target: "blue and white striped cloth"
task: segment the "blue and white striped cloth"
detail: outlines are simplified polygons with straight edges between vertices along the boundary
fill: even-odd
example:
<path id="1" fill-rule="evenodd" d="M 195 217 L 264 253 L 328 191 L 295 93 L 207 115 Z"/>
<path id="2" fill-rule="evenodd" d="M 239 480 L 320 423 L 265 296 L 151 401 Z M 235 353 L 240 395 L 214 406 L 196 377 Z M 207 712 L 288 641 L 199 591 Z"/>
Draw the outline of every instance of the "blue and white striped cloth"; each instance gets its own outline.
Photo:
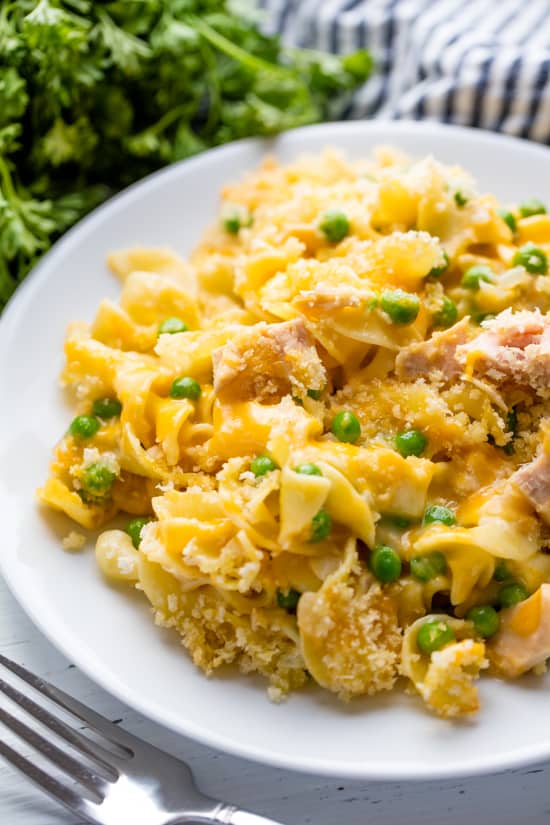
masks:
<path id="1" fill-rule="evenodd" d="M 284 43 L 344 53 L 357 48 L 370 48 L 376 63 L 376 73 L 355 96 L 352 103 L 342 115 L 351 118 L 374 117 L 426 119 L 484 128 L 550 144 L 550 0 L 262 0 L 270 30 L 281 33 Z"/>

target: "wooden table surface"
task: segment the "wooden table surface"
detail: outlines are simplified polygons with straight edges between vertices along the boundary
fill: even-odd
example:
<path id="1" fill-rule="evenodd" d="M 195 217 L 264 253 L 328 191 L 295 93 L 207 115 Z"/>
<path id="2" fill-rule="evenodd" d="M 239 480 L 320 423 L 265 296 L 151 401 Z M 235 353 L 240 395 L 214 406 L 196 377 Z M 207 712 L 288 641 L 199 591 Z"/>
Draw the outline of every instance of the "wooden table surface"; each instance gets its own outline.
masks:
<path id="1" fill-rule="evenodd" d="M 189 762 L 202 789 L 211 795 L 273 817 L 286 825 L 445 825 L 546 825 L 550 822 L 550 763 L 499 775 L 456 781 L 411 783 L 349 782 L 297 774 L 250 763 L 215 751 L 169 732 L 129 709 L 97 686 L 74 667 L 36 630 L 0 579 L 0 651 L 56 684 L 139 736 Z M 7 825 L 76 825 L 80 821 L 44 796 L 0 759 L 0 824 Z M 513 722 L 511 718 L 509 734 L 513 737 Z"/>

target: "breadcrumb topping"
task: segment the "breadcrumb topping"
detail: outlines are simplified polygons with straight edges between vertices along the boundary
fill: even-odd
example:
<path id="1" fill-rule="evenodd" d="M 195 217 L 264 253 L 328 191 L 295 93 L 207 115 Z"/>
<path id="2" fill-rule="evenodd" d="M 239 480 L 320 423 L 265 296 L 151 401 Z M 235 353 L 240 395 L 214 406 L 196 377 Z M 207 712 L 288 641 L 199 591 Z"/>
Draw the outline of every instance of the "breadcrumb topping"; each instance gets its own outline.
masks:
<path id="1" fill-rule="evenodd" d="M 185 263 L 169 250 L 138 248 L 112 253 L 108 264 L 123 280 L 120 301 L 102 300 L 93 324 L 72 323 L 67 334 L 63 384 L 74 391 L 76 417 L 55 449 L 50 478 L 38 492 L 39 499 L 86 529 L 99 529 L 120 512 L 128 528 L 102 530 L 95 545 L 96 561 L 105 576 L 142 591 L 153 607 L 156 624 L 176 631 L 196 665 L 209 675 L 229 664 L 266 678 L 269 698 L 276 703 L 311 679 L 343 700 L 393 689 L 404 674 L 428 708 L 447 719 L 469 714 L 479 707 L 475 681 L 486 665 L 482 608 L 501 626 L 485 645 L 494 668 L 507 675 L 542 671 L 550 648 L 550 455 L 550 216 L 542 214 L 525 218 L 512 206 L 514 233 L 492 194 L 479 194 L 467 173 L 429 158 L 415 162 L 386 147 L 373 160 L 350 162 L 332 150 L 282 166 L 273 158 L 222 192 L 220 218 Z M 80 549 L 86 538 L 73 530 L 61 542 L 66 549 Z M 433 634 L 418 629 L 436 617 Z M 515 607 L 500 609 L 507 601 L 522 597 Z M 94 416 L 99 407 L 114 414 Z"/>
<path id="2" fill-rule="evenodd" d="M 69 550 L 74 551 L 82 549 L 82 548 L 86 542 L 86 536 L 78 532 L 73 530 L 68 533 L 62 540 L 62 546 L 65 550 Z"/>

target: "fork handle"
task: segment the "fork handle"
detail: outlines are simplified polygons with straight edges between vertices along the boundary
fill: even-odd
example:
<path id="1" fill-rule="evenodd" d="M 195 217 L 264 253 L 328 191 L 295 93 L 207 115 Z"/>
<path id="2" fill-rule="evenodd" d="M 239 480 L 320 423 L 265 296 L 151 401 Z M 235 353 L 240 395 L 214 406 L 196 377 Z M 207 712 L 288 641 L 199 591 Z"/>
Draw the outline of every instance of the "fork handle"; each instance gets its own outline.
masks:
<path id="1" fill-rule="evenodd" d="M 282 824 L 271 819 L 239 809 L 234 809 L 227 821 L 227 825 L 280 825 Z"/>
<path id="2" fill-rule="evenodd" d="M 208 812 L 205 812 L 200 819 L 192 819 L 193 822 L 201 822 L 210 825 L 280 825 L 282 824 L 266 817 L 255 814 L 245 810 L 240 809 L 235 806 L 222 803 L 218 803 L 215 807 Z M 177 820 L 181 823 L 190 821 L 186 818 L 185 820 Z"/>
<path id="3" fill-rule="evenodd" d="M 192 823 L 202 823 L 202 825 L 282 825 L 282 824 L 266 817 L 240 809 L 233 805 L 222 803 L 218 803 L 210 808 L 200 808 L 195 811 L 188 810 L 184 813 L 180 814 L 174 819 L 170 821 L 171 825 L 184 825 Z"/>

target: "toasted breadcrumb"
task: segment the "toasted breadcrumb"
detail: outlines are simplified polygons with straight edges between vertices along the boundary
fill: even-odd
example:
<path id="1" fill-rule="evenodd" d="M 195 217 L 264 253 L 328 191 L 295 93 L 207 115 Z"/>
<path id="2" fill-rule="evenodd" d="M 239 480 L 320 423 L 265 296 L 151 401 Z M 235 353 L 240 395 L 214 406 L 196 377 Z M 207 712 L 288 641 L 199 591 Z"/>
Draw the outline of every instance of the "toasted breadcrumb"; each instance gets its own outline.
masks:
<path id="1" fill-rule="evenodd" d="M 271 402 L 291 393 L 301 397 L 305 396 L 309 387 L 323 387 L 326 381 L 326 372 L 320 360 L 312 337 L 300 319 L 287 322 L 274 324 L 261 323 L 249 328 L 245 328 L 241 334 L 213 354 L 214 388 L 219 398 L 224 401 L 243 401 L 254 399 L 264 402 Z"/>
<path id="2" fill-rule="evenodd" d="M 267 690 L 268 696 L 271 702 L 275 704 L 279 704 L 284 701 L 285 695 L 282 690 L 278 687 L 273 686 L 269 686 Z"/>
<path id="3" fill-rule="evenodd" d="M 484 644 L 470 639 L 465 639 L 433 653 L 426 677 L 419 689 L 424 700 L 438 715 L 447 718 L 452 718 L 477 711 L 479 707 L 478 693 L 473 682 L 478 676 L 480 670 L 488 667 L 489 663 L 484 656 Z"/>
<path id="4" fill-rule="evenodd" d="M 76 551 L 82 549 L 82 548 L 86 542 L 86 536 L 76 531 L 70 531 L 62 540 L 62 547 L 66 550 Z"/>
<path id="5" fill-rule="evenodd" d="M 63 382 L 76 393 L 76 414 L 89 415 L 96 399 L 116 396 L 123 408 L 86 440 L 67 433 L 56 448 L 51 478 L 39 497 L 87 529 L 99 527 L 120 512 L 148 520 L 137 549 L 123 531 L 101 532 L 95 552 L 103 573 L 142 590 L 153 605 L 157 624 L 177 631 L 195 663 L 208 675 L 229 664 L 267 678 L 269 699 L 276 703 L 310 678 L 345 700 L 394 688 L 399 674 L 406 675 L 432 711 L 449 719 L 474 712 L 479 705 L 474 681 L 488 663 L 467 616 L 471 606 L 497 603 L 501 584 L 493 576 L 496 559 L 505 558 L 510 576 L 534 594 L 550 580 L 550 442 L 542 449 L 550 408 L 550 279 L 513 264 L 518 247 L 528 240 L 550 244 L 550 217 L 520 218 L 513 238 L 492 195 L 478 195 L 469 177 L 457 167 L 443 167 L 431 158 L 415 163 L 386 148 L 374 162 L 349 163 L 332 150 L 282 166 L 272 159 L 224 191 L 221 217 L 186 263 L 167 250 L 128 249 L 110 256 L 110 265 L 125 280 L 120 302 L 102 301 L 94 323 L 70 325 Z M 536 594 L 510 610 L 530 619 L 518 634 L 502 609 L 499 630 L 487 643 L 487 655 L 504 676 L 542 670 L 550 645 L 550 609 L 534 629 Z M 462 627 L 456 641 L 430 655 L 421 652 L 412 625 L 438 608 L 440 599 L 445 616 Z M 399 556 L 404 567 L 393 583 L 381 585 L 369 571 L 374 546 L 387 543 Z M 116 478 L 101 503 L 87 503 L 82 478 L 83 470 L 100 461 Z M 431 535 L 443 568 L 427 581 L 415 578 L 411 562 Z M 189 376 L 201 386 L 198 399 L 174 399 L 171 387 L 176 376 Z M 414 429 L 426 437 L 421 453 L 400 450 L 397 434 Z M 361 428 L 357 438 L 347 433 L 334 424 L 340 412 L 354 413 Z M 476 264 L 490 267 L 491 277 L 469 289 L 463 275 Z M 339 241 L 322 227 L 334 209 L 346 229 Z M 251 469 L 252 459 L 266 453 L 276 468 L 258 477 Z M 452 519 L 427 525 L 427 510 L 434 505 L 451 510 Z M 227 208 L 243 218 L 238 234 L 227 233 L 222 224 Z M 186 325 L 184 334 L 158 334 L 160 324 L 173 317 Z M 67 550 L 81 549 L 86 537 L 73 531 L 61 542 Z M 322 511 L 329 531 L 318 543 L 311 527 Z M 457 204 L 457 187 L 466 198 Z"/>
<path id="6" fill-rule="evenodd" d="M 155 621 L 160 626 L 176 628 L 181 635 L 182 642 L 192 656 L 194 663 L 209 675 L 222 666 L 233 663 L 244 673 L 259 672 L 269 679 L 272 700 L 279 701 L 291 690 L 303 686 L 308 679 L 301 653 L 291 632 L 291 626 L 296 621 L 284 615 L 281 621 L 278 610 L 267 611 L 253 610 L 248 620 L 227 606 L 219 596 L 208 587 L 180 598 L 180 608 L 174 612 L 158 610 L 155 615 Z M 170 610 L 175 605 L 171 601 Z"/>
<path id="7" fill-rule="evenodd" d="M 337 581 L 334 585 L 324 587 L 317 593 L 303 594 L 299 604 L 298 618 L 304 653 L 309 670 L 319 683 L 346 699 L 357 695 L 370 694 L 392 689 L 397 677 L 401 635 L 397 622 L 394 601 L 376 584 L 372 584 L 364 593 L 343 581 Z"/>

